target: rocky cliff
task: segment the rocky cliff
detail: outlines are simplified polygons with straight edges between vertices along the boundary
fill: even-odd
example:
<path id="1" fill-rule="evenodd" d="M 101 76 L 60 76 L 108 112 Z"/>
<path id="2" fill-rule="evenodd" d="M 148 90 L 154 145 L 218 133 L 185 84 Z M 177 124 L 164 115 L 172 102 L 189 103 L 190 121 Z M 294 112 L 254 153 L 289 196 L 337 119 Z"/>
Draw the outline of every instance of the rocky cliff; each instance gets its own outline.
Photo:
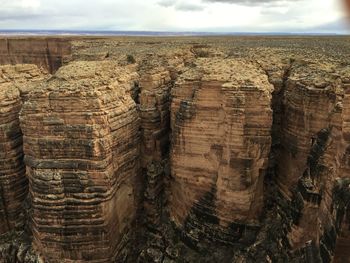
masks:
<path id="1" fill-rule="evenodd" d="M 298 224 L 292 230 L 290 235 L 293 246 L 297 247 L 308 241 L 315 240 L 320 247 L 322 261 L 327 262 L 334 256 L 335 237 L 326 237 L 332 232 L 336 233 L 339 229 L 339 211 L 331 202 L 336 202 L 333 191 L 337 180 L 348 177 L 348 153 L 349 141 L 347 128 L 348 88 L 347 80 L 350 74 L 348 67 L 341 67 L 337 64 L 294 62 L 291 68 L 289 79 L 286 84 L 284 99 L 284 111 L 281 132 L 282 136 L 281 147 L 277 159 L 277 168 L 278 179 L 281 191 L 287 188 L 291 189 L 296 186 L 304 201 L 304 205 Z"/>
<path id="2" fill-rule="evenodd" d="M 171 186 L 170 214 L 176 223 L 182 225 L 190 236 L 197 244 L 204 237 L 214 238 L 215 241 L 234 242 L 241 238 L 242 228 L 249 224 L 254 229 L 263 206 L 263 182 L 264 174 L 268 164 L 268 157 L 271 145 L 271 137 L 272 111 L 270 105 L 272 87 L 267 78 L 255 64 L 242 60 L 200 59 L 179 77 L 172 92 L 172 128 L 171 175 L 173 179 Z"/>
<path id="3" fill-rule="evenodd" d="M 8 39 L 0 43 L 0 63 L 34 63 L 43 69 L 30 65 L 0 66 L 0 73 L 0 166 L 0 261 L 25 263 L 42 262 L 343 262 L 349 262 L 349 217 L 350 69 L 347 60 L 350 50 L 348 43 L 341 38 L 253 38 L 175 38 L 65 39 Z M 50 77 L 45 70 L 56 73 Z"/>
<path id="4" fill-rule="evenodd" d="M 34 64 L 45 69 L 51 73 L 55 72 L 60 67 L 67 61 L 70 59 L 71 49 L 70 39 L 61 38 L 29 38 L 31 39 L 23 38 L 0 38 L 0 64 Z"/>
<path id="5" fill-rule="evenodd" d="M 28 190 L 28 183 L 25 174 L 25 166 L 23 161 L 22 134 L 19 125 L 19 114 L 22 104 L 26 97 L 26 93 L 35 82 L 39 82 L 45 78 L 45 74 L 33 65 L 18 65 L 14 66 L 0 66 L 0 143 L 1 147 L 0 162 L 0 234 L 4 234 L 11 230 L 23 227 L 24 220 L 23 209 L 23 203 L 26 197 Z"/>
<path id="6" fill-rule="evenodd" d="M 124 71 L 118 70 L 108 63 L 75 63 L 61 69 L 49 80 L 34 92 L 23 106 L 21 114 L 21 126 L 24 136 L 24 150 L 33 208 L 32 217 L 33 244 L 46 261 L 53 262 L 86 262 L 109 262 L 122 252 L 136 214 L 138 204 L 139 156 L 139 119 L 134 102 L 123 86 L 119 84 L 117 74 L 121 75 Z"/>

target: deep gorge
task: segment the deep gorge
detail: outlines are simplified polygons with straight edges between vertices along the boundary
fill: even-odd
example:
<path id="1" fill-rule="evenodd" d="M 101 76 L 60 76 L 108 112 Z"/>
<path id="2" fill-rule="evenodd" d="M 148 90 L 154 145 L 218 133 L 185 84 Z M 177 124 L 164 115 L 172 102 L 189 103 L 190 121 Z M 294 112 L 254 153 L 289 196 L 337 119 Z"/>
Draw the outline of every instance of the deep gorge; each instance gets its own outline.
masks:
<path id="1" fill-rule="evenodd" d="M 345 38 L 309 38 L 188 38 L 129 38 L 5 39 L 0 40 L 0 131 L 2 152 L 0 159 L 0 261 L 7 262 L 215 262 L 348 262 L 349 228 L 349 171 L 350 85 L 349 48 Z M 331 45 L 333 51 L 317 51 L 324 45 Z"/>

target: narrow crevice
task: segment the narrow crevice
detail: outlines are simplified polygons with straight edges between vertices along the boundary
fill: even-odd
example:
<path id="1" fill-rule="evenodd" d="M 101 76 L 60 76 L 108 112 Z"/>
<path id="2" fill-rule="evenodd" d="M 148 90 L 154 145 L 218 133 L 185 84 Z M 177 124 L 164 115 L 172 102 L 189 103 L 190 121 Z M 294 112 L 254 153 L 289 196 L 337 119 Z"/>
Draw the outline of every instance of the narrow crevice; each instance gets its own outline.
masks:
<path id="1" fill-rule="evenodd" d="M 166 195 L 167 187 L 170 175 L 169 166 L 170 141 L 171 129 L 170 125 L 171 89 L 175 86 L 176 77 L 169 74 L 173 77 L 170 82 L 161 85 L 165 85 L 161 91 L 166 93 L 159 94 L 159 90 L 148 90 L 154 92 L 153 96 L 165 96 L 170 100 L 163 104 L 159 104 L 158 98 L 152 106 L 159 116 L 156 122 L 162 125 L 162 134 L 158 134 L 163 138 L 152 138 L 156 140 L 161 144 L 164 137 L 168 136 L 168 143 L 155 149 L 157 156 L 147 156 L 147 167 L 143 167 L 141 179 L 142 177 L 141 201 L 137 219 L 137 224 L 135 227 L 135 237 L 129 250 L 132 251 L 128 256 L 125 262 L 163 262 L 169 253 L 169 242 L 165 230 L 168 226 L 167 224 L 169 220 L 165 209 L 167 200 Z M 151 94 L 147 95 L 148 89 L 145 94 L 141 94 L 143 88 L 141 84 L 141 77 L 150 72 L 158 66 L 153 64 L 154 57 L 148 57 L 148 59 L 141 61 L 137 71 L 140 77 L 139 81 L 135 82 L 132 94 L 133 99 L 137 105 L 141 121 L 145 123 L 145 127 L 140 126 L 140 133 L 143 143 L 145 139 L 144 135 L 145 129 L 152 130 L 147 124 L 151 122 L 153 126 L 154 121 L 147 119 L 147 116 L 142 114 L 142 106 L 146 106 L 141 103 L 148 103 L 147 96 L 152 96 Z M 141 155 L 147 155 L 147 153 L 141 153 Z M 166 103 L 167 109 L 163 108 Z M 170 72 L 170 69 L 166 69 Z"/>

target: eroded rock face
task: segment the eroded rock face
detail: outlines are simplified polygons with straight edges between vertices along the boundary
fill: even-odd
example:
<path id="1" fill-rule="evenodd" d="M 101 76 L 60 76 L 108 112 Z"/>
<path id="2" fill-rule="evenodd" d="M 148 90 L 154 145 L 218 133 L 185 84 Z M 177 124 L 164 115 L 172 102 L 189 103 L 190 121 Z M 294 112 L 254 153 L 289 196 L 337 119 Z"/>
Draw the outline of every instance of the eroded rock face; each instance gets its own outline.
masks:
<path id="1" fill-rule="evenodd" d="M 342 224 L 345 210 L 334 191 L 339 181 L 346 178 L 347 162 L 348 157 L 347 148 L 349 144 L 347 137 L 346 123 L 347 115 L 347 90 L 348 68 L 336 63 L 317 63 L 304 60 L 291 60 L 278 82 L 278 76 L 268 69 L 269 79 L 274 81 L 274 86 L 282 92 L 274 94 L 273 107 L 275 111 L 273 129 L 273 144 L 270 155 L 270 167 L 267 178 L 276 190 L 266 187 L 271 193 L 267 195 L 267 207 L 274 207 L 268 214 L 256 242 L 248 251 L 246 258 L 255 259 L 262 259 L 267 255 L 258 251 L 265 251 L 273 262 L 281 260 L 291 262 L 329 262 L 334 259 L 334 253 L 337 235 L 341 233 Z M 281 245 L 273 245 L 275 249 L 267 249 L 273 244 L 274 240 Z M 275 220 L 276 216 L 282 220 Z"/>
<path id="2" fill-rule="evenodd" d="M 154 54 L 147 54 L 139 63 L 139 67 L 138 71 L 140 76 L 139 81 L 139 93 L 136 100 L 139 109 L 141 120 L 142 144 L 142 167 L 146 169 L 149 164 L 153 162 L 161 162 L 168 157 L 169 152 L 171 135 L 170 124 L 170 93 L 178 74 L 183 69 L 186 56 L 182 57 L 173 56 L 165 57 L 159 57 Z"/>
<path id="3" fill-rule="evenodd" d="M 339 209 L 332 203 L 336 202 L 333 191 L 338 178 L 348 177 L 348 152 L 349 139 L 347 133 L 347 113 L 348 109 L 347 80 L 349 72 L 346 68 L 341 69 L 335 64 L 314 64 L 302 62 L 295 62 L 291 69 L 291 73 L 287 83 L 284 95 L 284 117 L 282 123 L 282 133 L 281 148 L 277 159 L 277 170 L 279 185 L 282 192 L 296 187 L 304 199 L 304 204 L 299 222 L 290 232 L 291 244 L 296 249 L 310 241 L 315 241 L 320 250 L 320 256 L 324 263 L 332 259 L 334 254 L 336 235 L 339 229 L 338 223 Z"/>
<path id="4" fill-rule="evenodd" d="M 196 38 L 80 39 L 73 43 L 72 57 L 57 55 L 58 64 L 49 62 L 50 55 L 43 55 L 42 49 L 55 54 L 65 53 L 64 43 L 53 43 L 52 50 L 46 40 L 10 41 L 0 57 L 0 63 L 33 62 L 51 71 L 69 59 L 99 61 L 69 63 L 48 80 L 43 73 L 33 66 L 0 67 L 0 144 L 6 152 L 0 154 L 0 189 L 0 233 L 8 233 L 0 238 L 0 261 L 12 263 L 57 262 L 328 262 L 339 262 L 348 257 L 350 212 L 348 206 L 350 198 L 349 177 L 350 77 L 347 56 L 350 52 L 346 41 L 336 38 L 328 39 L 296 38 Z M 24 151 L 30 185 L 30 197 L 23 203 L 28 188 L 24 173 L 22 137 L 17 116 L 22 107 L 21 124 L 24 135 Z M 24 227 L 22 212 L 27 212 L 32 222 Z"/>
<path id="5" fill-rule="evenodd" d="M 42 84 L 41 88 L 31 94 L 30 98 L 23 106 L 21 114 L 21 125 L 24 136 L 24 149 L 33 207 L 32 224 L 34 246 L 44 259 L 51 262 L 112 262 L 122 251 L 128 239 L 138 206 L 139 161 L 139 119 L 134 102 L 123 86 L 126 83 L 118 81 L 125 73 L 122 69 L 118 70 L 112 63 L 89 63 L 79 62 L 60 69 L 53 78 Z"/>
<path id="6" fill-rule="evenodd" d="M 328 129 L 331 125 L 330 121 L 333 114 L 336 114 L 337 98 L 339 103 L 341 94 L 335 94 L 341 92 L 339 84 L 337 81 L 337 76 L 332 76 L 328 73 L 329 80 L 322 77 L 328 72 L 322 70 L 322 65 L 308 65 L 302 62 L 295 62 L 291 69 L 290 75 L 287 81 L 283 99 L 284 111 L 281 132 L 281 144 L 283 149 L 278 157 L 280 163 L 285 163 L 285 165 L 281 166 L 279 171 L 281 184 L 289 188 L 291 185 L 296 185 L 299 178 L 304 172 L 306 168 L 307 158 L 310 153 L 312 145 L 317 141 L 317 133 L 324 129 Z"/>
<path id="7" fill-rule="evenodd" d="M 52 73 L 56 71 L 60 67 L 69 60 L 71 52 L 71 45 L 69 39 L 59 38 L 0 38 L 0 64 L 34 64 L 47 70 Z"/>
<path id="8" fill-rule="evenodd" d="M 21 103 L 19 91 L 11 83 L 1 84 L 1 145 L 3 150 L 1 153 L 1 200 L 0 204 L 1 208 L 1 217 L 0 232 L 4 233 L 15 227 L 20 218 L 22 211 L 22 203 L 25 198 L 27 190 L 27 181 L 25 177 L 25 167 L 23 162 L 22 139 L 18 117 L 21 106 Z"/>
<path id="9" fill-rule="evenodd" d="M 22 138 L 22 133 L 19 124 L 19 115 L 22 105 L 31 86 L 35 83 L 44 79 L 45 74 L 33 65 L 18 65 L 14 66 L 0 66 L 0 161 L 0 235 L 9 231 L 23 227 L 24 220 L 23 215 L 24 211 L 23 202 L 28 191 L 28 183 L 25 174 L 25 166 L 23 161 Z"/>
<path id="10" fill-rule="evenodd" d="M 203 235 L 210 237 L 220 226 L 227 230 L 222 234 L 216 233 L 218 241 L 231 241 L 241 237 L 234 236 L 240 229 L 239 221 L 244 225 L 248 223 L 256 223 L 263 204 L 263 179 L 271 143 L 271 135 L 272 113 L 270 105 L 272 87 L 265 76 L 254 64 L 244 61 L 213 59 L 199 59 L 194 67 L 187 70 L 178 80 L 172 92 L 172 127 L 171 174 L 174 181 L 171 184 L 171 191 L 170 214 L 174 221 L 192 236 L 195 240 L 199 241 Z M 216 227 L 210 230 L 210 224 Z"/>
<path id="11" fill-rule="evenodd" d="M 148 164 L 154 161 L 160 162 L 167 154 L 169 148 L 170 106 L 170 89 L 172 84 L 169 70 L 163 67 L 156 67 L 148 70 L 144 70 L 140 77 L 140 82 L 139 107 L 141 119 L 142 137 L 142 165 L 145 169 Z"/>

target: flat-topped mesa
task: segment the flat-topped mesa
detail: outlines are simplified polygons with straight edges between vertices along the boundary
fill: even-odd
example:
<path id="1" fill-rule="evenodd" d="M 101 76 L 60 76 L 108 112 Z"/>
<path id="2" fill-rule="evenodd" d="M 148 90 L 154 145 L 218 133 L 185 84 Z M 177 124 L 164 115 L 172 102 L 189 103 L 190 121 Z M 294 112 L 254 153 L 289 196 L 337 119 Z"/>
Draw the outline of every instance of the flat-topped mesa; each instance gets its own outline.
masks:
<path id="1" fill-rule="evenodd" d="M 134 221 L 139 200 L 140 167 L 139 162 L 139 119 L 135 103 L 125 89 L 125 82 L 118 81 L 119 78 L 125 80 L 127 72 L 108 62 L 75 62 L 59 69 L 53 78 L 44 83 L 40 89 L 32 93 L 29 99 L 23 106 L 20 119 L 23 132 L 25 159 L 28 171 L 33 210 L 32 218 L 33 244 L 36 250 L 49 262 L 111 262 L 122 253 L 131 232 L 131 226 Z"/>
<path id="2" fill-rule="evenodd" d="M 44 38 L 35 37 L 31 38 L 0 38 L 0 64 L 4 65 L 7 64 L 34 64 L 47 70 L 51 73 L 53 73 L 66 62 L 70 60 L 71 52 L 71 42 L 69 39 L 61 38 Z"/>
<path id="3" fill-rule="evenodd" d="M 0 66 L 0 160 L 0 234 L 19 227 L 23 224 L 23 209 L 22 204 L 28 192 L 28 183 L 25 174 L 25 166 L 23 161 L 22 138 L 19 122 L 19 114 L 22 104 L 22 102 L 25 98 L 30 86 L 34 83 L 40 81 L 44 78 L 45 74 L 33 65 L 17 65 L 15 66 Z"/>
<path id="4" fill-rule="evenodd" d="M 198 59 L 192 67 L 187 69 L 178 79 L 172 91 L 172 129 L 171 172 L 173 180 L 171 185 L 170 214 L 177 225 L 184 229 L 191 238 L 198 241 L 205 236 L 218 241 L 233 242 L 241 238 L 234 235 L 243 232 L 239 228 L 251 223 L 256 223 L 263 205 L 263 180 L 271 144 L 272 111 L 270 106 L 272 87 L 269 83 L 265 74 L 257 65 L 244 60 L 218 59 Z M 217 226 L 222 227 L 223 231 L 215 233 Z"/>

